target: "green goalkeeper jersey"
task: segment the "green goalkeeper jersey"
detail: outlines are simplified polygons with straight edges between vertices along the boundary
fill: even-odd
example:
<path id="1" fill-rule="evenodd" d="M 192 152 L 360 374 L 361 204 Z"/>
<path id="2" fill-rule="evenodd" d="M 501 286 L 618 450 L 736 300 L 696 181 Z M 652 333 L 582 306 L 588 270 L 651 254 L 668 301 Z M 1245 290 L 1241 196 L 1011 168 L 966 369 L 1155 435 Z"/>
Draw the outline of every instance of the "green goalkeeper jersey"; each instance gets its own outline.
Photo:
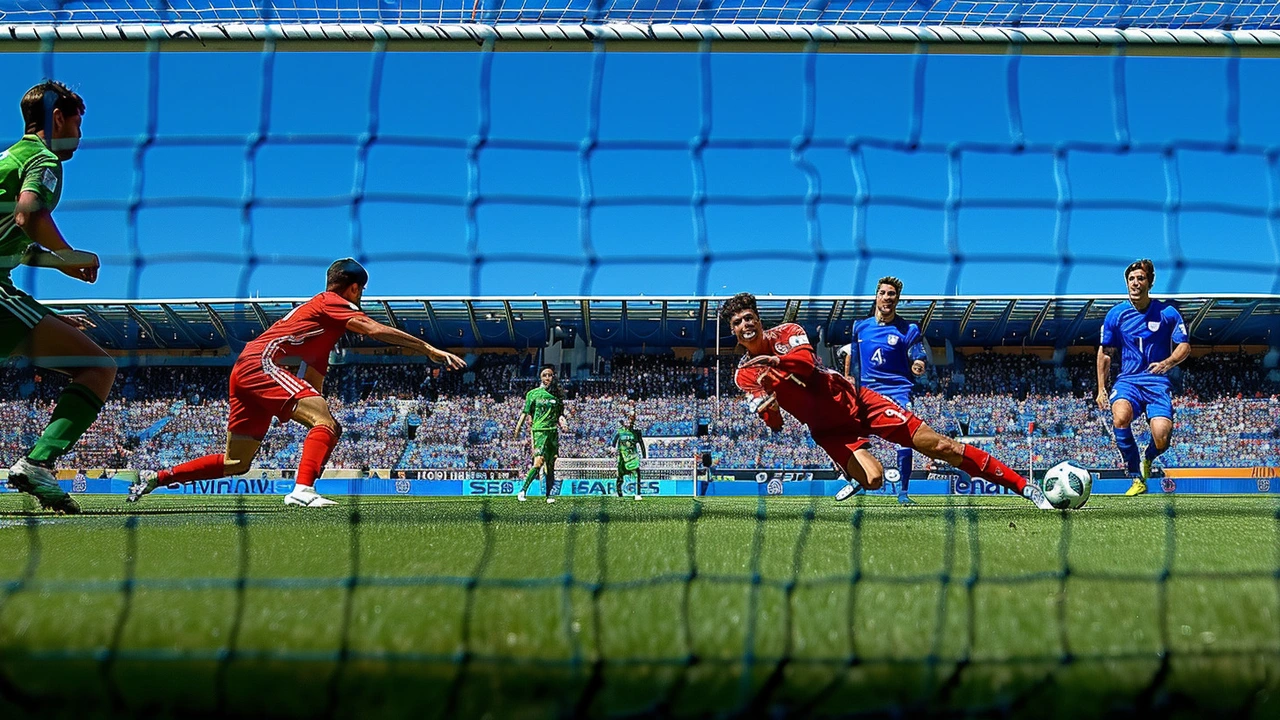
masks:
<path id="1" fill-rule="evenodd" d="M 640 457 L 644 455 L 643 438 L 639 430 L 621 425 L 614 433 L 611 444 L 617 448 L 619 463 L 630 469 L 638 468 Z"/>
<path id="2" fill-rule="evenodd" d="M 563 400 L 540 386 L 527 393 L 523 412 L 532 418 L 531 432 L 542 433 L 556 432 L 558 428 L 558 422 L 564 411 Z"/>
<path id="3" fill-rule="evenodd" d="M 0 282 L 8 283 L 10 271 L 21 263 L 23 254 L 33 242 L 17 224 L 15 218 L 17 201 L 23 191 L 32 191 L 38 196 L 43 208 L 53 210 L 60 200 L 62 189 L 62 164 L 56 155 L 46 147 L 43 141 L 36 135 L 26 135 L 0 155 Z"/>

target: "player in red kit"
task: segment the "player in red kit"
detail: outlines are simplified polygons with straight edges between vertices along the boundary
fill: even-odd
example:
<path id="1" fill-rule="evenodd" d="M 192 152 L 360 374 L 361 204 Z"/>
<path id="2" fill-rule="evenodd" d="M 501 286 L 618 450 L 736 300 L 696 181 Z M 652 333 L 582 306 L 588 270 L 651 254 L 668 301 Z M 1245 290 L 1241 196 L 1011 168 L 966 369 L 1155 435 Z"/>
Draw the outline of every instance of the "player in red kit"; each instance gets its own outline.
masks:
<path id="1" fill-rule="evenodd" d="M 226 453 L 205 456 L 159 472 L 140 471 L 139 482 L 131 487 L 127 501 L 135 502 L 159 486 L 240 475 L 248 471 L 274 418 L 284 421 L 292 419 L 309 428 L 303 447 L 293 491 L 284 497 L 286 506 L 322 507 L 336 504 L 316 493 L 314 486 L 339 439 L 341 429 L 320 392 L 328 366 L 328 356 L 342 335 L 349 331 L 422 353 L 454 370 L 466 366 L 463 360 L 410 335 L 372 320 L 358 306 L 369 277 L 367 271 L 352 258 L 334 261 L 326 274 L 326 290 L 299 306 L 245 346 L 232 371 L 230 382 L 230 405 Z M 280 365 L 285 358 L 300 360 L 300 372 L 296 375 Z"/>
<path id="2" fill-rule="evenodd" d="M 863 488 L 873 490 L 883 486 L 884 472 L 882 465 L 867 448 L 869 435 L 874 435 L 948 463 L 965 472 L 1013 490 L 1043 509 L 1052 509 L 1039 488 L 984 451 L 940 435 L 909 411 L 867 388 L 856 387 L 841 374 L 822 367 L 802 327 L 789 323 L 765 330 L 760 322 L 755 297 L 743 292 L 724 302 L 720 314 L 746 352 L 735 374 L 735 383 L 748 395 L 748 404 L 775 432 L 783 428 L 782 408 L 807 425 L 814 441 L 823 448 L 852 484 L 836 496 L 841 501 Z"/>

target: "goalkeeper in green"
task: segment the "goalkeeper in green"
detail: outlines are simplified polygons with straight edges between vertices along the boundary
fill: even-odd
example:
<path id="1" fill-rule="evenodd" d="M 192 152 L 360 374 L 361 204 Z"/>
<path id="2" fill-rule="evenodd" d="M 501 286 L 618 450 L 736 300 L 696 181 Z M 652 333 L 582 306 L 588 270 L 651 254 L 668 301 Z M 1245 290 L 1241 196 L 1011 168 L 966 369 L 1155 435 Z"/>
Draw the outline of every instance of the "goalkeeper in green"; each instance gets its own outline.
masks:
<path id="1" fill-rule="evenodd" d="M 635 426 L 636 414 L 634 409 L 630 409 L 619 421 L 619 425 L 612 437 L 610 445 L 617 450 L 617 472 L 616 493 L 619 498 L 624 496 L 624 483 L 627 476 L 635 476 L 635 500 L 641 500 L 640 467 L 640 459 L 648 457 L 642 434 Z"/>
<path id="2" fill-rule="evenodd" d="M 58 315 L 15 286 L 9 273 L 19 265 L 52 267 L 73 278 L 90 284 L 97 280 L 100 264 L 96 254 L 72 249 L 51 217 L 63 191 L 62 163 L 70 159 L 78 148 L 85 105 L 82 98 L 63 84 L 48 79 L 27 91 L 19 104 L 26 127 L 22 138 L 0 154 L 0 357 L 23 355 L 35 365 L 68 375 L 71 380 L 58 397 L 50 421 L 29 451 L 8 472 L 8 486 L 35 496 L 43 507 L 65 513 L 79 513 L 78 503 L 60 488 L 54 473 L 57 459 L 70 451 L 101 411 L 116 377 L 116 363 L 83 331 L 85 324 Z"/>
<path id="3" fill-rule="evenodd" d="M 564 393 L 557 382 L 554 366 L 544 364 L 539 373 L 540 385 L 527 393 L 523 410 L 518 420 L 514 435 L 518 441 L 526 418 L 530 419 L 531 443 L 533 460 L 532 465 L 518 494 L 518 501 L 527 501 L 526 492 L 539 472 L 543 473 L 547 503 L 554 503 L 559 490 L 554 473 L 555 462 L 558 457 L 560 429 L 568 430 L 565 418 Z"/>

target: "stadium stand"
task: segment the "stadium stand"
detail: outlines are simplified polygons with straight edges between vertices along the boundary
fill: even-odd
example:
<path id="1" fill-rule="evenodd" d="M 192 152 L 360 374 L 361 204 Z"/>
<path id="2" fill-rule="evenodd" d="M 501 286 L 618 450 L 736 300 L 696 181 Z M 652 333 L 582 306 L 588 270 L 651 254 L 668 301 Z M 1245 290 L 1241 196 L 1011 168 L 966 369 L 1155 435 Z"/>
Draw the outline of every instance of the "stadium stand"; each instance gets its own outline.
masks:
<path id="1" fill-rule="evenodd" d="M 441 376 L 427 365 L 337 365 L 327 384 L 335 415 L 347 430 L 330 466 L 346 468 L 511 468 L 527 464 L 527 448 L 510 436 L 525 392 L 537 382 L 530 354 L 477 354 L 469 372 Z M 827 459 L 794 420 L 776 436 L 746 412 L 731 389 L 732 356 L 720 358 L 721 402 L 715 401 L 715 355 L 707 354 L 697 362 L 665 352 L 645 355 L 618 353 L 568 383 L 571 431 L 561 440 L 563 457 L 607 457 L 607 440 L 624 406 L 635 400 L 653 457 L 691 457 L 695 451 L 694 433 L 699 420 L 710 420 L 712 453 L 719 468 L 827 468 Z M 1093 404 L 1093 355 L 1072 353 L 1056 364 L 1032 354 L 956 353 L 952 364 L 932 369 L 921 381 L 915 411 L 946 434 L 967 436 L 1021 468 L 1071 458 L 1097 469 L 1119 468 L 1106 417 Z M 120 398 L 109 402 L 101 420 L 64 461 L 64 467 L 161 467 L 221 446 L 225 432 L 227 367 L 158 366 L 122 369 Z M 1164 465 L 1171 467 L 1277 465 L 1280 461 L 1280 382 L 1264 366 L 1264 355 L 1234 352 L 1205 354 L 1193 359 L 1175 377 L 1180 428 Z M 0 377 L 6 400 L 0 401 L 0 445 L 11 457 L 32 441 L 61 381 L 47 372 L 10 366 Z M 261 469 L 296 466 L 304 431 L 294 423 L 272 429 L 257 464 Z M 927 469 L 928 459 L 917 457 L 917 469 Z"/>

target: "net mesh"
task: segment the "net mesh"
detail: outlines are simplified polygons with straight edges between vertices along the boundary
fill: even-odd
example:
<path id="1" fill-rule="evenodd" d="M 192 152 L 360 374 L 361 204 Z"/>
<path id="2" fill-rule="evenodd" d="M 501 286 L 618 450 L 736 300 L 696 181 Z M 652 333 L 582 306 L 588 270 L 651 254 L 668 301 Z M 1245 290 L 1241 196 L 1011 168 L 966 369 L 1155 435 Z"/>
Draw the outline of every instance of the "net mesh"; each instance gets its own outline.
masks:
<path id="1" fill-rule="evenodd" d="M 6 7 L 0 17 L 7 22 L 36 23 L 197 23 L 242 22 L 423 24 L 480 23 L 545 23 L 550 24 L 613 23 L 838 24 L 984 26 L 1096 28 L 1272 29 L 1280 15 L 1274 3 L 1258 1 L 1230 2 L 936 2 L 685 2 L 503 2 L 492 0 L 454 3 L 368 2 L 307 3 L 303 2 L 204 3 L 184 2 L 46 2 L 19 1 Z"/>
<path id="2" fill-rule="evenodd" d="M 126 514 L 105 499 L 81 519 L 48 519 L 21 498 L 5 497 L 0 524 L 9 541 L 0 587 L 0 701 L 27 713 L 86 706 L 122 715 L 199 708 L 222 714 L 260 712 L 258 688 L 275 688 L 279 714 L 343 716 L 418 708 L 421 686 L 440 691 L 440 718 L 534 706 L 533 716 L 743 715 L 793 711 L 828 717 L 862 713 L 1033 714 L 1048 706 L 1157 711 L 1216 710 L 1267 715 L 1280 655 L 1280 512 L 1273 501 L 1174 500 L 1122 507 L 1097 500 L 1097 514 L 1034 515 L 1000 504 L 948 499 L 909 517 L 862 499 L 835 508 L 824 500 L 674 501 L 633 510 L 592 499 L 533 516 L 491 499 L 455 504 L 350 500 L 339 513 L 304 517 L 246 498 L 173 501 Z M 338 208 L 348 212 L 350 253 L 366 262 L 432 260 L 466 271 L 465 290 L 479 296 L 485 267 L 511 262 L 578 271 L 580 293 L 596 294 L 600 269 L 615 265 L 696 267 L 691 293 L 714 292 L 713 267 L 759 256 L 713 244 L 708 209 L 769 204 L 800 210 L 806 243 L 768 256 L 805 263 L 812 293 L 866 289 L 877 261 L 923 262 L 944 268 L 943 292 L 957 292 L 966 266 L 992 258 L 962 242 L 958 216 L 966 207 L 1051 211 L 1056 228 L 1051 252 L 995 255 L 1053 275 L 1045 284 L 1065 291 L 1074 272 L 1128 261 L 1120 249 L 1079 253 L 1067 239 L 1073 213 L 1098 209 L 1158 215 L 1174 291 L 1193 267 L 1262 277 L 1280 292 L 1276 188 L 1258 203 L 1184 199 L 1180 159 L 1193 152 L 1254 159 L 1278 178 L 1276 145 L 1242 139 L 1240 57 L 1221 61 L 1222 120 L 1210 139 L 1134 140 L 1123 52 L 1107 60 L 1112 136 L 1104 141 L 1034 141 L 1024 134 L 1019 52 L 1002 57 L 1005 137 L 997 141 L 931 141 L 924 134 L 928 53 L 913 57 L 906 136 L 822 135 L 816 127 L 817 47 L 802 53 L 801 128 L 793 136 L 714 138 L 711 51 L 697 53 L 697 130 L 678 141 L 607 140 L 597 128 L 609 55 L 603 43 L 589 54 L 587 132 L 573 141 L 499 137 L 491 128 L 492 51 L 481 51 L 476 129 L 462 139 L 387 135 L 381 125 L 386 46 L 373 49 L 362 131 L 305 138 L 317 144 L 355 147 L 356 180 L 349 193 L 303 199 L 263 195 L 253 180 L 263 150 L 300 141 L 273 129 L 276 48 L 260 55 L 260 100 L 248 135 L 166 136 L 159 132 L 159 51 L 149 52 L 143 135 L 85 142 L 85 150 L 131 150 L 133 186 L 126 199 L 66 200 L 63 212 L 124 212 L 128 251 L 108 257 L 108 267 L 127 272 L 124 297 L 145 296 L 147 269 L 194 261 L 236 269 L 235 295 L 247 296 L 264 267 L 323 267 L 330 259 L 264 251 L 250 218 L 257 207 Z M 689 21 L 1041 24 L 1046 26 L 1271 27 L 1274 7 L 1264 4 L 985 4 L 786 7 L 593 5 L 560 9 L 482 3 L 476 13 L 484 22 Z M 9 22 L 351 21 L 388 23 L 469 21 L 471 8 L 256 6 L 246 9 L 169 5 L 102 8 L 67 4 L 5 10 Z M 243 153 L 247 176 L 238 197 L 156 200 L 144 192 L 149 152 L 193 145 Z M 367 247 L 360 208 L 379 202 L 457 207 L 465 211 L 466 250 L 447 254 L 426 247 L 380 251 Z M 437 147 L 464 151 L 468 182 L 464 193 L 387 192 L 366 188 L 370 154 L 379 147 Z M 693 216 L 694 243 L 673 253 L 614 254 L 598 246 L 592 214 L 611 206 L 678 208 Z M 486 245 L 478 210 L 487 205 L 576 210 L 580 252 L 550 257 Z M 143 211 L 211 205 L 242 212 L 240 247 L 225 251 L 147 251 L 138 219 Z M 570 156 L 583 177 L 577 198 L 482 190 L 482 156 L 494 150 L 546 151 Z M 687 194 L 610 194 L 594 189 L 592 163 L 601 151 L 686 153 L 694 188 Z M 1166 193 L 1156 201 L 1076 197 L 1067 164 L 1079 154 L 1148 159 L 1161 167 Z M 784 153 L 807 184 L 804 193 L 720 194 L 707 187 L 706 154 L 718 150 Z M 969 199 L 962 191 L 967 159 L 1040 156 L 1052 164 L 1054 195 Z M 1223 251 L 1189 259 L 1180 239 L 1180 218 L 1189 213 L 1257 219 L 1270 231 L 1254 258 Z M 919 208 L 946 216 L 940 253 L 873 245 L 864 214 L 874 206 Z M 940 160 L 947 180 L 941 200 L 875 193 L 867 153 Z M 818 150 L 842 153 L 854 182 L 849 192 L 826 191 L 808 154 Z M 818 220 L 829 204 L 853 212 L 853 234 L 836 241 Z M 828 285 L 831 263 L 849 263 L 851 279 Z M 320 558 L 296 550 L 304 541 L 328 548 Z M 39 62 L 53 76 L 56 52 L 46 51 Z"/>

